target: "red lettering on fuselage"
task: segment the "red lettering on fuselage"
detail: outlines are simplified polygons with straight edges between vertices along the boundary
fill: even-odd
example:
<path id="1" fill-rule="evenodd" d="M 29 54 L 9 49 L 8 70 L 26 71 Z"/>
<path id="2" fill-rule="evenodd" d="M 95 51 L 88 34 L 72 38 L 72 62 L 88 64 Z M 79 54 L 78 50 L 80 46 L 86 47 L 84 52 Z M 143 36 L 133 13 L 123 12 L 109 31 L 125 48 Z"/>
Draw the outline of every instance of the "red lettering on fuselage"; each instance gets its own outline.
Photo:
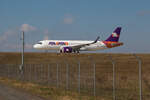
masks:
<path id="1" fill-rule="evenodd" d="M 68 45 L 70 43 L 66 42 L 49 42 L 49 45 Z"/>

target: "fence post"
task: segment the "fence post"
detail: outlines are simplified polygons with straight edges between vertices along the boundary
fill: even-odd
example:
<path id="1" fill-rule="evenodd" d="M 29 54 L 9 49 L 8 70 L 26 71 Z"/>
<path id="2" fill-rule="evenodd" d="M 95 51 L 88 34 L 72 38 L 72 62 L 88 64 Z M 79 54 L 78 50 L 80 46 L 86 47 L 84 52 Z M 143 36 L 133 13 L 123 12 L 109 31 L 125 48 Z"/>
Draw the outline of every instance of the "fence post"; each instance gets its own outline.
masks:
<path id="1" fill-rule="evenodd" d="M 113 96 L 114 100 L 116 100 L 116 95 L 115 92 L 116 94 L 115 85 L 116 76 L 115 69 L 115 63 L 116 62 L 112 61 L 113 69 Z"/>
<path id="2" fill-rule="evenodd" d="M 50 74 L 50 65 L 48 63 L 48 78 L 47 76 L 48 80 L 48 84 L 49 86 L 49 82 Z"/>
<path id="3" fill-rule="evenodd" d="M 116 90 L 115 83 L 116 79 L 115 68 L 115 61 L 111 58 L 113 57 L 109 55 L 109 58 L 112 64 L 113 68 L 113 100 L 116 100 Z"/>
<path id="4" fill-rule="evenodd" d="M 17 80 L 17 65 L 15 63 L 15 76 Z"/>
<path id="5" fill-rule="evenodd" d="M 27 74 L 28 72 L 27 77 L 28 75 L 27 79 L 30 83 L 30 64 L 28 64 L 27 67 Z"/>
<path id="6" fill-rule="evenodd" d="M 29 71 L 30 69 L 29 74 L 29 81 L 30 83 L 32 79 L 31 70 L 32 65 L 30 63 Z"/>
<path id="7" fill-rule="evenodd" d="M 33 70 L 34 74 L 33 72 L 33 79 L 35 83 L 36 77 L 36 66 L 37 65 L 33 64 Z"/>
<path id="8" fill-rule="evenodd" d="M 96 95 L 96 65 L 95 60 L 94 62 L 91 56 L 88 56 L 89 60 L 92 62 L 93 66 L 93 92 L 94 98 Z"/>
<path id="9" fill-rule="evenodd" d="M 42 70 L 43 66 L 41 63 L 40 74 L 41 74 L 40 77 L 41 83 L 42 81 L 42 72 L 43 68 Z"/>
<path id="10" fill-rule="evenodd" d="M 141 62 L 142 64 L 141 58 L 139 57 L 135 54 L 132 55 L 138 60 L 139 66 L 139 92 L 140 100 L 144 99 L 142 97 L 142 67 Z"/>
<path id="11" fill-rule="evenodd" d="M 32 70 L 33 64 L 30 64 L 30 83 L 33 79 Z"/>
<path id="12" fill-rule="evenodd" d="M 7 77 L 9 78 L 9 66 L 7 66 L 8 73 Z"/>
<path id="13" fill-rule="evenodd" d="M 56 74 L 57 80 L 57 87 L 58 89 L 59 81 L 59 72 L 58 74 L 59 70 L 59 64 L 57 62 L 57 73 L 56 71 L 57 76 Z"/>
<path id="14" fill-rule="evenodd" d="M 78 61 L 78 72 L 79 70 L 78 75 L 78 91 L 80 95 L 80 61 Z"/>
<path id="15" fill-rule="evenodd" d="M 17 79 L 16 75 L 17 76 L 16 68 L 16 64 L 14 64 L 14 74 L 15 72 L 14 76 L 16 80 Z"/>
<path id="16" fill-rule="evenodd" d="M 24 72 L 22 78 L 23 76 L 22 81 L 24 81 L 26 77 L 26 65 L 24 65 Z M 19 77 L 20 73 L 20 69 L 16 69 L 18 70 L 18 78 L 20 78 L 20 75 Z"/>
<path id="17" fill-rule="evenodd" d="M 93 70 L 94 68 L 93 72 L 94 70 L 93 77 L 94 81 L 93 79 L 94 86 L 93 87 L 94 92 L 93 90 L 94 94 L 94 98 L 96 95 L 96 66 L 94 62 L 93 64 Z"/>
<path id="18" fill-rule="evenodd" d="M 69 81 L 68 83 L 69 77 L 69 66 L 67 62 L 66 65 L 66 90 L 68 90 L 68 85 Z"/>

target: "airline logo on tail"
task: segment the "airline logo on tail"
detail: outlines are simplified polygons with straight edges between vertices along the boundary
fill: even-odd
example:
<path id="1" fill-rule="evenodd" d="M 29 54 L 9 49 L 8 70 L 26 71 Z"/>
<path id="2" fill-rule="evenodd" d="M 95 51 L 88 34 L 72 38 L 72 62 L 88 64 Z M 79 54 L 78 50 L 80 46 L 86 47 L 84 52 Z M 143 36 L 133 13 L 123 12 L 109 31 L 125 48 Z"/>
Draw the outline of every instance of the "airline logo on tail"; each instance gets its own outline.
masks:
<path id="1" fill-rule="evenodd" d="M 119 41 L 118 43 L 121 30 L 121 27 L 117 27 L 114 31 L 110 36 L 109 38 L 108 38 L 104 41 L 102 42 L 109 48 L 111 48 L 116 47 L 124 44 L 120 42 Z"/>
<path id="2" fill-rule="evenodd" d="M 118 42 L 119 40 L 120 33 L 121 31 L 121 27 L 117 27 L 114 31 L 110 36 L 109 38 L 104 41 Z"/>
<path id="3" fill-rule="evenodd" d="M 118 33 L 112 33 L 112 37 L 120 37 L 116 34 Z"/>

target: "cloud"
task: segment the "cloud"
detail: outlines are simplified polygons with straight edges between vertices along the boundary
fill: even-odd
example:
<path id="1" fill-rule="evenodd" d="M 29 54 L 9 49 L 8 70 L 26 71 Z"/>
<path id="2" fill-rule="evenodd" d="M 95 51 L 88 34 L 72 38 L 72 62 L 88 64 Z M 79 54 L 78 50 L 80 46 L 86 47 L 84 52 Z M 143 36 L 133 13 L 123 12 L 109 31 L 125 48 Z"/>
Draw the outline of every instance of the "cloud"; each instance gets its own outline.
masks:
<path id="1" fill-rule="evenodd" d="M 72 15 L 68 14 L 66 14 L 64 18 L 64 24 L 73 24 L 74 20 L 74 17 Z"/>
<path id="2" fill-rule="evenodd" d="M 19 28 L 12 28 L 14 29 L 9 29 L 0 36 L 0 43 L 1 43 L 5 41 L 9 41 L 10 38 L 12 38 L 12 36 L 15 36 L 19 34 Z M 28 24 L 22 24 L 20 30 L 23 31 L 27 32 L 30 31 L 35 31 L 37 28 Z"/>
<path id="3" fill-rule="evenodd" d="M 48 40 L 49 37 L 48 36 L 44 36 L 44 40 Z"/>
<path id="4" fill-rule="evenodd" d="M 150 15 L 150 10 L 146 10 L 148 11 L 145 10 L 137 12 L 137 15 L 141 16 Z"/>
<path id="5" fill-rule="evenodd" d="M 48 29 L 45 29 L 44 32 L 44 34 L 48 34 L 49 33 Z"/>
<path id="6" fill-rule="evenodd" d="M 5 48 L 10 49 L 17 49 L 23 47 L 20 45 L 13 44 L 7 43 L 4 45 Z"/>
<path id="7" fill-rule="evenodd" d="M 17 41 L 16 36 L 17 38 L 18 32 L 16 29 L 8 29 L 7 31 L 3 33 L 0 37 L 0 46 L 1 44 L 0 50 L 11 51 L 12 49 L 12 51 L 17 49 L 18 48 L 16 44 L 15 44 Z"/>
<path id="8" fill-rule="evenodd" d="M 47 28 L 45 31 L 44 29 L 44 40 L 48 40 L 49 37 L 48 36 L 49 32 Z"/>
<path id="9" fill-rule="evenodd" d="M 21 29 L 19 30 L 27 32 L 32 31 L 38 30 L 37 29 L 37 28 L 31 25 L 27 24 L 22 24 L 21 27 Z"/>
<path id="10" fill-rule="evenodd" d="M 11 51 L 16 51 L 20 49 L 21 47 L 21 43 L 20 45 L 21 42 L 20 37 L 21 39 L 20 29 L 22 29 L 27 32 L 27 31 L 31 31 L 36 30 L 36 28 L 32 26 L 27 24 L 25 24 L 21 25 L 21 26 L 10 29 L 8 29 L 0 35 L 0 46 L 1 44 L 0 50 Z M 32 45 L 28 44 L 26 46 L 27 50 L 32 49 Z"/>
<path id="11" fill-rule="evenodd" d="M 31 44 L 25 44 L 25 49 L 32 49 L 33 47 L 33 45 Z"/>
<path id="12" fill-rule="evenodd" d="M 5 43 L 7 44 L 3 45 L 3 48 L 7 49 L 8 51 L 8 49 L 11 50 L 21 50 L 22 48 L 22 44 L 17 44 Z M 29 50 L 33 49 L 33 45 L 31 44 L 26 43 L 25 46 L 25 50 Z"/>
<path id="13" fill-rule="evenodd" d="M 13 30 L 6 30 L 8 31 L 4 32 L 2 36 L 0 36 L 0 42 L 5 41 L 9 38 L 7 37 L 9 37 L 14 34 L 15 34 L 15 31 Z"/>

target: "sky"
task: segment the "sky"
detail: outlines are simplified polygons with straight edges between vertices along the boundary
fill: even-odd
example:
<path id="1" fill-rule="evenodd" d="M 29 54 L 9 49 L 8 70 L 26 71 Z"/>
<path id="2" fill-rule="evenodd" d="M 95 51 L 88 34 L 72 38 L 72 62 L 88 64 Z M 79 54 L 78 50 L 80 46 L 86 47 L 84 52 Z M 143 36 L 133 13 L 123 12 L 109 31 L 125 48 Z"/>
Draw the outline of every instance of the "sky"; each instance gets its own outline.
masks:
<path id="1" fill-rule="evenodd" d="M 98 51 L 98 52 L 131 53 L 150 53 L 150 44 L 149 46 L 150 40 L 149 41 L 150 33 L 150 0 L 0 0 L 0 52 L 17 52 L 21 51 L 21 33 L 23 29 L 25 32 L 25 42 L 26 46 L 25 51 L 28 52 L 38 52 L 32 48 L 32 45 L 43 39 L 79 40 L 95 40 L 97 36 L 100 36 L 100 40 L 105 40 L 113 31 L 116 27 L 121 26 L 122 28 L 120 39 L 121 42 L 124 42 L 124 46 L 119 47 L 107 50 Z"/>

